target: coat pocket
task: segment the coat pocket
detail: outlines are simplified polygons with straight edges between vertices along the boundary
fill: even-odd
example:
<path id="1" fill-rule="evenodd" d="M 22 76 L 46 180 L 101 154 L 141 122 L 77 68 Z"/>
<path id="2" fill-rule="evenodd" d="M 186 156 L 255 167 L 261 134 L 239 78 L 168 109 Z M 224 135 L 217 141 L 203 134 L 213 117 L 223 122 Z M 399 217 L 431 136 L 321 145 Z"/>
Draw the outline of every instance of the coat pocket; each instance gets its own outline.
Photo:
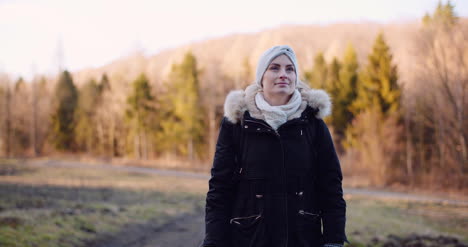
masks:
<path id="1" fill-rule="evenodd" d="M 259 215 L 254 215 L 243 217 L 237 217 L 233 218 L 230 220 L 230 224 L 240 228 L 241 229 L 247 229 L 252 227 L 261 219 L 262 215 L 258 214 Z"/>
<path id="2" fill-rule="evenodd" d="M 233 247 L 268 247 L 265 225 L 262 215 L 250 215 L 252 216 L 240 217 L 231 218 L 230 222 L 232 227 L 232 237 Z"/>
<path id="3" fill-rule="evenodd" d="M 316 246 L 320 246 L 323 241 L 321 226 L 321 217 L 319 213 L 305 211 L 303 210 L 299 210 L 297 216 L 297 229 L 298 239 L 300 243 L 300 246 L 309 247 Z"/>
<path id="4" fill-rule="evenodd" d="M 239 207 L 234 212 L 233 216 L 230 220 L 231 229 L 233 245 L 235 247 L 247 247 L 252 246 L 259 247 L 268 246 L 267 241 L 266 227 L 263 213 L 264 201 L 263 194 L 257 194 L 255 195 L 250 195 L 247 197 L 239 198 L 238 205 Z"/>

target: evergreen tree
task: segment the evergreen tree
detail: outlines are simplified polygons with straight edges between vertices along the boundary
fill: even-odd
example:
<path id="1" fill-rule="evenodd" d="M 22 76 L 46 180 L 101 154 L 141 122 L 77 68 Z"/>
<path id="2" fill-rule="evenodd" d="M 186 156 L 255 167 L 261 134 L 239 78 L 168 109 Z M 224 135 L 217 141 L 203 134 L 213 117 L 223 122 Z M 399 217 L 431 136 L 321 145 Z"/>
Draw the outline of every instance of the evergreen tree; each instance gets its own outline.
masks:
<path id="1" fill-rule="evenodd" d="M 402 137 L 400 118 L 400 96 L 401 92 L 397 83 L 398 78 L 396 66 L 392 64 L 392 57 L 389 46 L 385 42 L 383 34 L 379 34 L 376 39 L 371 53 L 368 57 L 368 63 L 360 75 L 357 87 L 357 97 L 351 106 L 351 112 L 356 115 L 353 124 L 346 131 L 346 148 L 352 148 L 359 153 L 359 162 L 354 167 L 361 165 L 364 170 L 363 172 L 369 175 L 374 184 L 379 185 L 385 184 L 399 175 L 402 154 L 401 147 L 401 135 Z"/>
<path id="2" fill-rule="evenodd" d="M 339 73 L 337 83 L 335 84 L 332 96 L 333 100 L 333 109 L 331 119 L 331 124 L 333 127 L 338 144 L 344 136 L 346 130 L 351 123 L 354 116 L 350 109 L 352 102 L 357 98 L 357 91 L 356 89 L 358 77 L 358 65 L 356 53 L 351 43 L 346 49 L 341 67 Z"/>
<path id="3" fill-rule="evenodd" d="M 128 107 L 125 114 L 127 122 L 130 127 L 130 138 L 133 139 L 134 146 L 133 150 L 137 158 L 148 158 L 150 139 L 147 135 L 152 135 L 154 132 L 155 115 L 154 98 L 151 93 L 152 89 L 147 78 L 143 73 L 132 84 L 133 88 L 132 93 L 128 96 L 127 101 Z"/>
<path id="4" fill-rule="evenodd" d="M 427 27 L 432 26 L 441 26 L 444 28 L 448 28 L 452 27 L 457 23 L 458 19 L 458 17 L 454 10 L 454 5 L 450 2 L 452 1 L 447 1 L 444 5 L 443 3 L 439 1 L 435 11 L 432 16 L 430 14 L 426 13 L 422 20 L 424 25 Z"/>
<path id="5" fill-rule="evenodd" d="M 29 100 L 29 94 L 28 89 L 26 83 L 21 76 L 16 82 L 14 86 L 14 90 L 12 94 L 12 102 L 11 106 L 13 106 L 12 117 L 12 124 L 11 128 L 13 137 L 11 144 L 12 151 L 16 154 L 21 154 L 26 150 L 29 145 L 30 141 L 30 122 L 29 115 L 30 117 L 29 107 L 30 109 Z"/>
<path id="6" fill-rule="evenodd" d="M 339 76 L 341 68 L 341 64 L 340 63 L 336 57 L 334 57 L 331 63 L 328 65 L 326 83 L 325 81 L 324 89 L 331 94 L 334 99 L 340 89 L 339 86 Z"/>
<path id="7" fill-rule="evenodd" d="M 96 108 L 99 102 L 100 94 L 100 86 L 93 80 L 89 80 L 83 87 L 80 91 L 78 99 L 78 106 L 76 112 L 76 122 L 75 134 L 77 143 L 80 149 L 87 151 L 91 151 L 95 150 L 97 135 L 95 127 L 95 114 Z"/>
<path id="8" fill-rule="evenodd" d="M 339 82 L 339 76 L 342 65 L 339 60 L 335 57 L 334 57 L 328 68 L 327 84 L 333 85 L 329 88 L 336 88 Z"/>
<path id="9" fill-rule="evenodd" d="M 162 131 L 160 132 L 159 139 L 164 145 L 166 150 L 185 155 L 190 159 L 195 158 L 195 151 L 201 151 L 205 129 L 204 124 L 204 111 L 202 107 L 200 98 L 198 72 L 196 59 L 193 54 L 189 52 L 185 56 L 181 64 L 173 64 L 169 77 L 169 84 L 167 96 L 163 102 L 165 111 L 165 115 L 161 122 Z"/>
<path id="10" fill-rule="evenodd" d="M 106 90 L 110 90 L 110 84 L 107 74 L 104 73 L 101 78 L 101 80 L 99 84 L 99 88 L 101 92 Z"/>
<path id="11" fill-rule="evenodd" d="M 311 71 L 305 73 L 306 82 L 307 81 L 308 81 L 310 86 L 313 88 L 325 89 L 326 85 L 328 70 L 327 66 L 328 67 L 322 52 L 319 52 L 314 59 L 314 65 Z"/>
<path id="12" fill-rule="evenodd" d="M 130 150 L 133 150 L 135 154 L 139 155 L 142 152 L 136 152 L 141 149 L 135 145 L 131 146 L 127 144 L 135 143 L 136 139 L 135 128 L 132 129 L 132 121 L 127 120 L 125 115 L 126 111 L 122 111 L 122 102 L 125 108 L 128 108 L 125 101 L 121 102 L 119 99 L 118 89 L 112 87 L 108 76 L 104 73 L 101 77 L 99 85 L 100 98 L 95 111 L 96 115 L 94 119 L 97 131 L 98 131 L 97 140 L 98 140 L 97 149 L 99 153 L 111 156 L 118 156 L 125 153 Z M 151 135 L 149 144 L 154 144 L 154 139 Z M 152 151 L 155 149 L 148 145 L 147 146 L 147 150 Z M 151 107 L 155 102 L 150 102 Z M 153 117 L 153 113 L 149 114 Z M 147 134 L 155 134 L 152 132 Z"/>
<path id="13" fill-rule="evenodd" d="M 377 107 L 384 115 L 395 113 L 399 110 L 400 104 L 400 99 L 401 91 L 397 83 L 398 78 L 396 65 L 392 64 L 392 57 L 389 46 L 385 42 L 383 34 L 381 32 L 377 37 L 374 44 L 372 52 L 368 57 L 368 63 L 360 77 L 360 82 L 358 85 L 358 96 L 352 105 L 352 110 L 355 115 L 373 106 Z"/>
<path id="14" fill-rule="evenodd" d="M 339 80 L 339 74 L 341 65 L 337 58 L 335 56 L 332 60 L 332 62 L 328 65 L 327 70 L 326 80 L 322 88 L 323 89 L 330 95 L 333 100 L 335 100 L 337 94 L 340 89 L 338 88 Z M 331 124 L 333 127 L 333 114 L 331 118 L 328 118 L 324 121 L 328 124 Z M 333 109 L 332 114 L 334 111 L 336 109 Z"/>
<path id="15" fill-rule="evenodd" d="M 78 97 L 78 93 L 76 88 L 73 82 L 71 74 L 67 71 L 65 71 L 61 74 L 55 89 L 55 97 L 57 104 L 56 108 L 52 116 L 52 121 L 53 143 L 55 147 L 59 150 L 69 150 L 73 147 L 74 141 L 74 129 L 75 125 L 74 118 L 75 110 L 77 106 Z"/>

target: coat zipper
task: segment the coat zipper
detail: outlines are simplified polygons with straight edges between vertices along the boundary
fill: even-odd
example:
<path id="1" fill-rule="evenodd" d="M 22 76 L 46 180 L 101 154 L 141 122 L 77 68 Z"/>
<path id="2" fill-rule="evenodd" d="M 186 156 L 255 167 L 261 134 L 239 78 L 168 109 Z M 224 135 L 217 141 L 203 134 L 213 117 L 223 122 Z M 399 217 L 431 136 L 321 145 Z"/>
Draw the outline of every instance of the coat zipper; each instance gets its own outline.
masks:
<path id="1" fill-rule="evenodd" d="M 270 130 L 273 130 L 276 136 L 277 136 L 280 143 L 282 154 L 282 158 L 283 174 L 282 179 L 283 185 L 286 191 L 287 191 L 286 184 L 285 173 L 286 175 L 286 168 L 284 158 L 284 149 L 280 136 L 279 131 L 275 130 L 270 126 L 261 122 L 247 119 L 243 121 L 246 122 L 250 122 L 259 124 L 265 127 Z M 287 246 L 288 242 L 289 235 L 288 216 L 288 206 L 287 199 L 288 201 L 287 192 L 284 200 L 285 205 L 286 233 L 286 237 L 285 246 Z"/>
<path id="2" fill-rule="evenodd" d="M 288 218 L 288 204 L 287 200 L 288 200 L 286 180 L 285 178 L 286 174 L 286 169 L 284 157 L 284 149 L 283 144 L 280 137 L 279 132 L 276 132 L 281 146 L 282 154 L 282 158 L 283 174 L 282 178 L 283 182 L 283 185 L 286 192 L 285 199 L 284 198 L 285 206 L 286 232 L 286 237 L 285 246 L 289 245 L 288 244 L 289 233 Z"/>

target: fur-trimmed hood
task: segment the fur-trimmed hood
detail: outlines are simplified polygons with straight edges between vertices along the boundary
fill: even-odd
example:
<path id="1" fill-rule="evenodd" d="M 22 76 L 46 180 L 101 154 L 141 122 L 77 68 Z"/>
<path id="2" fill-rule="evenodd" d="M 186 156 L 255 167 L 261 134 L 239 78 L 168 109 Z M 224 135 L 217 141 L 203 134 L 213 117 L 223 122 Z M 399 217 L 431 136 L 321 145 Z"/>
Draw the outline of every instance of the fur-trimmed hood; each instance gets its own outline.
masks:
<path id="1" fill-rule="evenodd" d="M 263 115 L 257 107 L 255 101 L 255 96 L 257 92 L 261 91 L 261 89 L 256 83 L 248 86 L 245 90 L 238 90 L 232 91 L 227 95 L 224 106 L 224 115 L 231 123 L 238 123 L 243 116 L 244 112 L 248 110 L 252 117 L 265 120 L 264 119 Z M 316 117 L 319 118 L 323 118 L 331 114 L 331 101 L 329 95 L 323 90 L 312 89 L 304 83 L 299 81 L 297 87 L 302 97 L 302 101 L 301 105 L 296 113 L 290 116 L 288 120 L 300 117 L 302 112 L 309 106 L 317 110 Z"/>

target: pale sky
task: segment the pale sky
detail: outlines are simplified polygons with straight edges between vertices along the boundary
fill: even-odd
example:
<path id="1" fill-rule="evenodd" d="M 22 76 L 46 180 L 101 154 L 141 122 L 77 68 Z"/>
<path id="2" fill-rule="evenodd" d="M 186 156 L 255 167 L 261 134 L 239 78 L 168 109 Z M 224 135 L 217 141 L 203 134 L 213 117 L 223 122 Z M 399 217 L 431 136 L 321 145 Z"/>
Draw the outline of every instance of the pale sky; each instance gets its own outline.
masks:
<path id="1" fill-rule="evenodd" d="M 58 70 L 58 50 L 63 50 L 63 63 L 67 69 L 73 71 L 85 68 L 102 66 L 118 58 L 129 54 L 137 50 L 143 50 L 147 55 L 155 54 L 159 51 L 196 41 L 220 37 L 234 33 L 255 32 L 287 24 L 324 24 L 348 21 L 352 22 L 373 21 L 384 23 L 395 21 L 418 20 L 427 12 L 432 12 L 440 0 L 274 0 L 126 0 L 0 0 L 0 73 L 5 72 L 15 77 L 20 75 L 28 78 L 33 73 L 52 73 Z M 468 18 L 468 0 L 452 0 L 457 15 Z"/>

